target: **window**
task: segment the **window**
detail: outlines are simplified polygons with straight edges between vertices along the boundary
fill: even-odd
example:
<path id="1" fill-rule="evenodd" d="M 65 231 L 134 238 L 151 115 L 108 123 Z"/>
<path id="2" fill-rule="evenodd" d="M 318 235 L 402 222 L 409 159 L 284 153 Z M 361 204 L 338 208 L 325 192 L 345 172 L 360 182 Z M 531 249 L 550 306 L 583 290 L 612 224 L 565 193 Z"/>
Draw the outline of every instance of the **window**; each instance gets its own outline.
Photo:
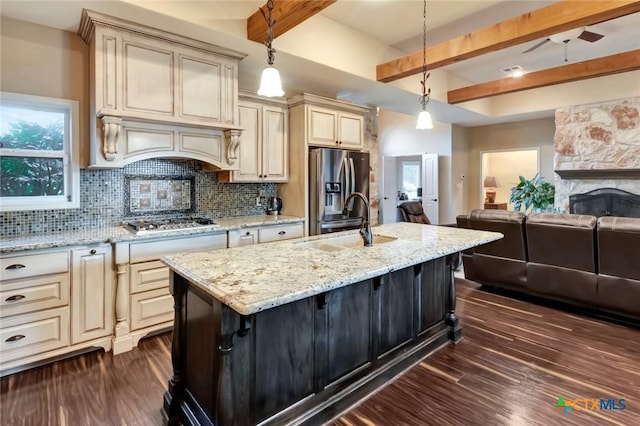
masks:
<path id="1" fill-rule="evenodd" d="M 410 200 L 416 199 L 423 194 L 418 194 L 418 190 L 421 186 L 420 182 L 421 178 L 421 161 L 411 161 L 403 160 L 401 164 L 402 192 L 406 194 Z"/>
<path id="2" fill-rule="evenodd" d="M 0 210 L 4 211 L 79 208 L 78 101 L 67 100 L 1 92 L 0 99 Z"/>

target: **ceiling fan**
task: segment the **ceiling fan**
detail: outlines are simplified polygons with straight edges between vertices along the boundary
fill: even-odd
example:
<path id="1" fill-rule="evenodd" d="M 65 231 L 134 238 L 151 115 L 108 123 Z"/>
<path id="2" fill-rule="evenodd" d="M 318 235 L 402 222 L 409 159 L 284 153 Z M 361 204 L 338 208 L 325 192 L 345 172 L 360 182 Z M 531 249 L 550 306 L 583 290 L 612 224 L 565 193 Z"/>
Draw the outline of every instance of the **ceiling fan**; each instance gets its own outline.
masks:
<path id="1" fill-rule="evenodd" d="M 594 42 L 599 40 L 604 37 L 604 35 L 592 32 L 585 29 L 585 27 L 582 27 L 552 35 L 541 42 L 526 50 L 522 53 L 527 53 L 539 48 L 550 41 L 557 44 L 564 44 L 566 51 L 566 46 L 571 40 L 580 39 L 589 42 Z M 565 63 L 566 61 L 566 54 L 565 56 Z"/>

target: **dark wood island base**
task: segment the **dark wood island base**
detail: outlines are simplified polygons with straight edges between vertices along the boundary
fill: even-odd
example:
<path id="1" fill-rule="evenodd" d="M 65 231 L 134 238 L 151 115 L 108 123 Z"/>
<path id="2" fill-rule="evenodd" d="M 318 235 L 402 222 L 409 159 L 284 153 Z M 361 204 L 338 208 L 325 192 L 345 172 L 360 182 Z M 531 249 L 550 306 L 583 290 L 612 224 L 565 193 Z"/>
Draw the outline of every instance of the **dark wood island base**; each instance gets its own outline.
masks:
<path id="1" fill-rule="evenodd" d="M 455 313 L 454 263 L 458 256 L 454 254 L 402 269 L 247 316 L 240 315 L 177 273 L 172 273 L 172 291 L 175 301 L 175 321 L 172 350 L 173 376 L 164 397 L 164 414 L 169 424 L 206 425 L 303 424 L 316 425 L 330 420 L 448 341 L 457 341 L 463 336 Z"/>

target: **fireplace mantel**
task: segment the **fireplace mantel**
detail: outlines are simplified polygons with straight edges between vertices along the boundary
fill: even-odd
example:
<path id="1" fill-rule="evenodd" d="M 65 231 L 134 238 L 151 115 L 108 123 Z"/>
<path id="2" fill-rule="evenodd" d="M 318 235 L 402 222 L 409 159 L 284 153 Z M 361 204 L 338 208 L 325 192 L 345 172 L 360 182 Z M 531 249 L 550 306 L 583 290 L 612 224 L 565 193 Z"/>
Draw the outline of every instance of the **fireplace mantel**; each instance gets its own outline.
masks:
<path id="1" fill-rule="evenodd" d="M 640 179 L 640 169 L 577 169 L 573 170 L 554 170 L 562 179 Z"/>

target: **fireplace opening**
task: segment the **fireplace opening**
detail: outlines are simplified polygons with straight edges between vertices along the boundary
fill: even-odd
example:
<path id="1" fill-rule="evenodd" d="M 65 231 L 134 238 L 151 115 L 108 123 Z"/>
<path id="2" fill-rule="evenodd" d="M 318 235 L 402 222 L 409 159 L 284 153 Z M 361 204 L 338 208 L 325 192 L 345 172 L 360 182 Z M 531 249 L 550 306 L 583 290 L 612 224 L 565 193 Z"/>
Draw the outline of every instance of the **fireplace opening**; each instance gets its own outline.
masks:
<path id="1" fill-rule="evenodd" d="M 569 196 L 570 213 L 590 215 L 598 217 L 604 216 L 631 217 L 640 218 L 640 195 L 613 188 L 601 188 L 581 194 L 577 194 Z"/>

